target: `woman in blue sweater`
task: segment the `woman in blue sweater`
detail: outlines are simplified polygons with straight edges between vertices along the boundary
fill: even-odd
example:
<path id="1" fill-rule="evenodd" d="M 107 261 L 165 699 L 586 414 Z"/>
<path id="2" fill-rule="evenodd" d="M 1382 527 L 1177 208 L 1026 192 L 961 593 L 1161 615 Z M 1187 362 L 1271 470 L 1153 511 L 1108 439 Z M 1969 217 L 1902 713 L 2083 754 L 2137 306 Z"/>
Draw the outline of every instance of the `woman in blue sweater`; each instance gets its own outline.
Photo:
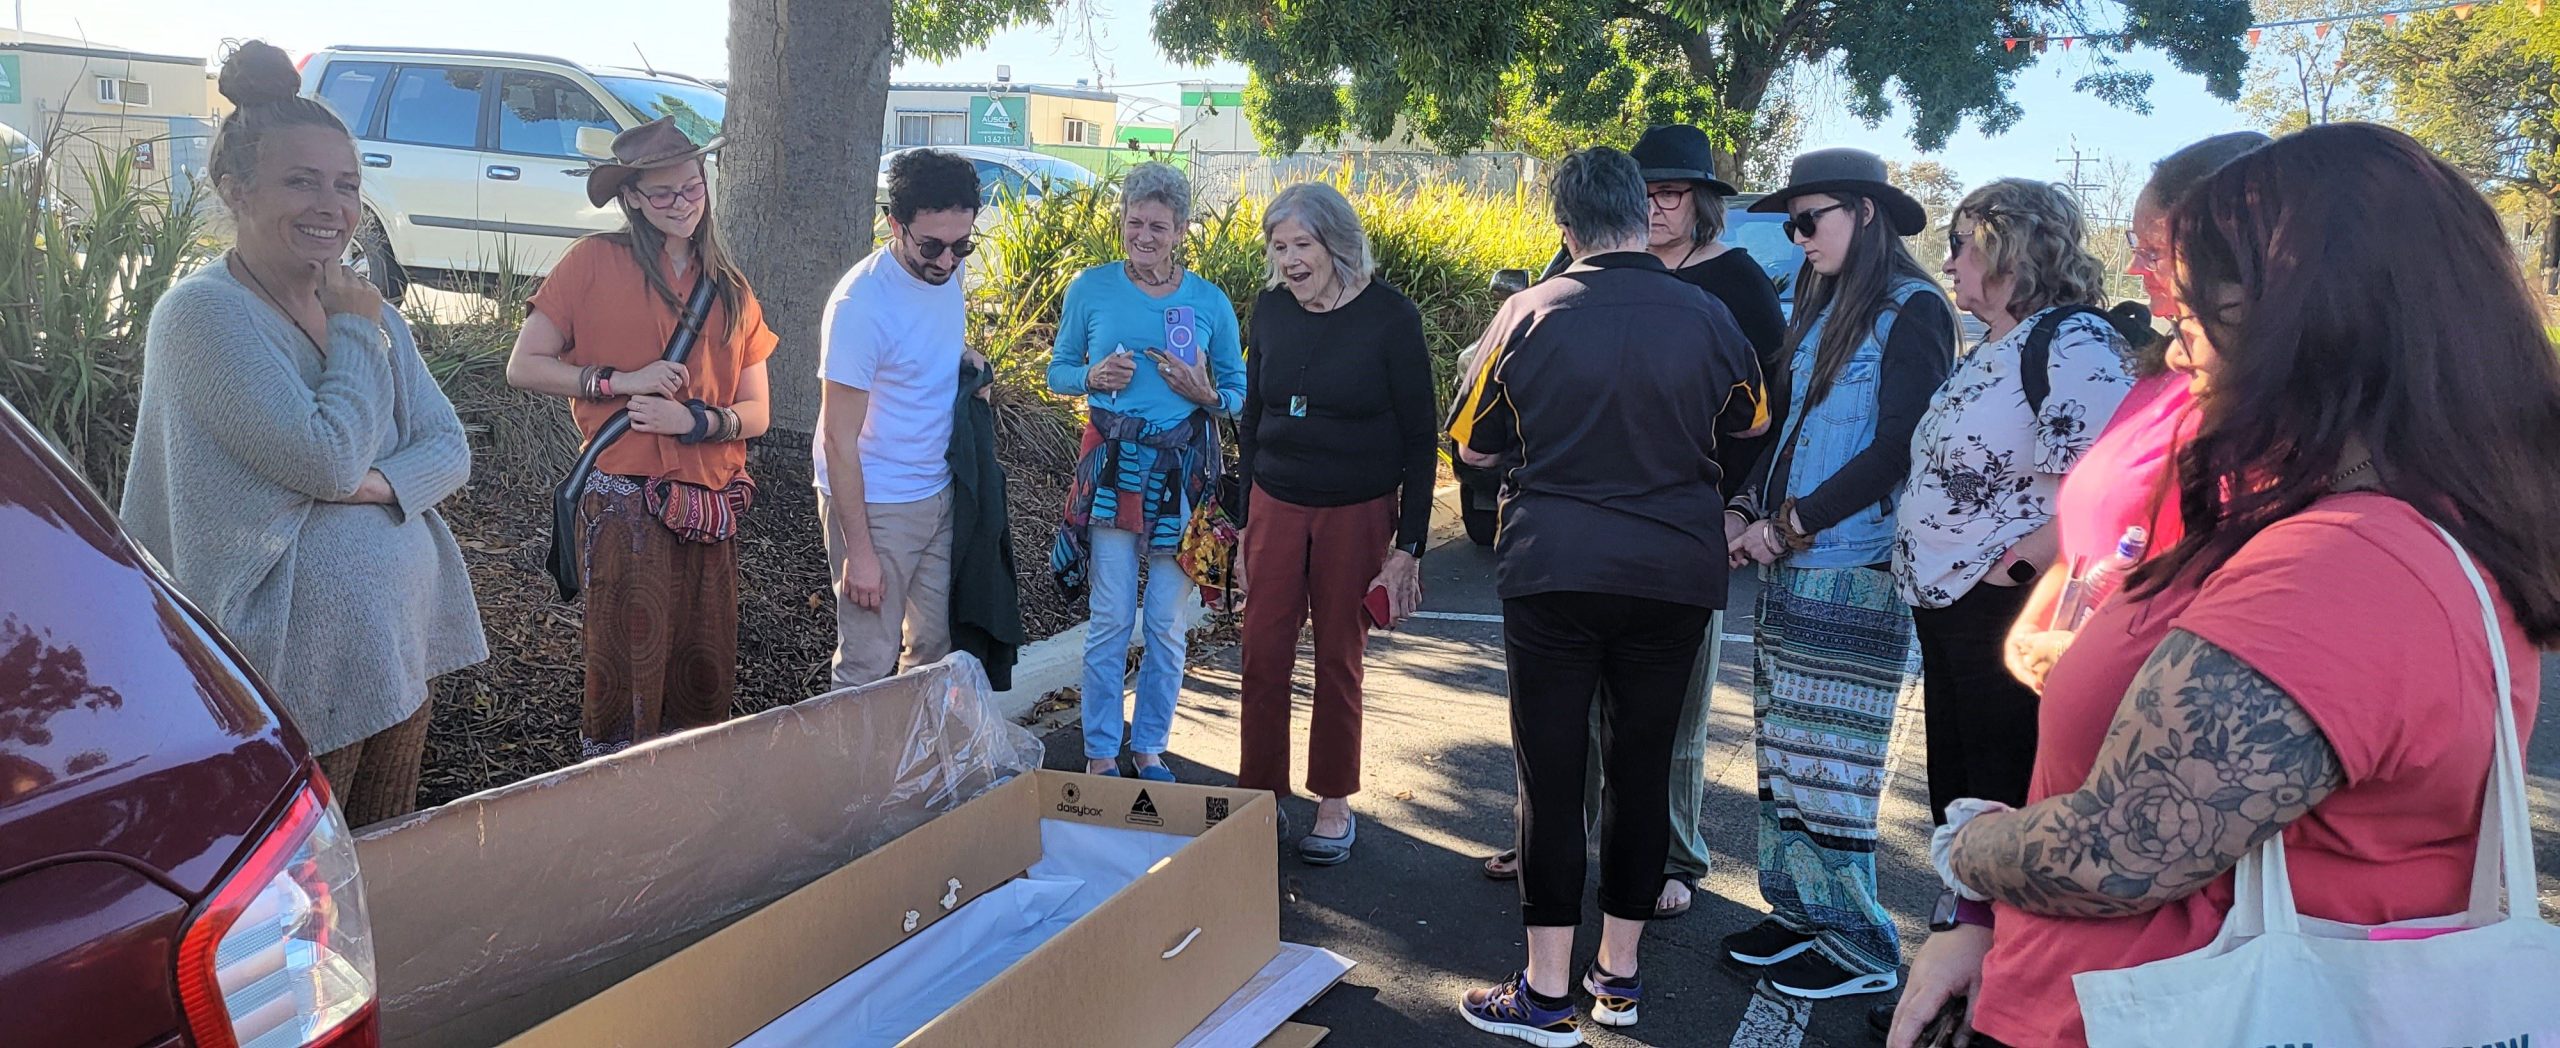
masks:
<path id="1" fill-rule="evenodd" d="M 1150 162 L 1130 169 L 1122 184 L 1120 233 L 1126 260 L 1090 268 L 1069 285 L 1048 376 L 1053 392 L 1087 397 L 1089 419 L 1062 526 L 1051 555 L 1052 571 L 1068 589 L 1089 589 L 1090 620 L 1082 694 L 1085 752 L 1090 773 L 1118 775 L 1126 694 L 1126 651 L 1143 605 L 1146 638 L 1129 745 L 1137 777 L 1160 782 L 1175 778 L 1163 761 L 1183 673 L 1186 638 L 1180 614 L 1193 589 L 1174 560 L 1192 507 L 1215 496 L 1220 454 L 1215 417 L 1233 417 L 1243 406 L 1246 384 L 1236 313 L 1226 294 L 1173 260 L 1188 227 L 1191 193 L 1186 178 L 1169 166 Z M 1148 564 L 1142 598 L 1140 561 Z"/>

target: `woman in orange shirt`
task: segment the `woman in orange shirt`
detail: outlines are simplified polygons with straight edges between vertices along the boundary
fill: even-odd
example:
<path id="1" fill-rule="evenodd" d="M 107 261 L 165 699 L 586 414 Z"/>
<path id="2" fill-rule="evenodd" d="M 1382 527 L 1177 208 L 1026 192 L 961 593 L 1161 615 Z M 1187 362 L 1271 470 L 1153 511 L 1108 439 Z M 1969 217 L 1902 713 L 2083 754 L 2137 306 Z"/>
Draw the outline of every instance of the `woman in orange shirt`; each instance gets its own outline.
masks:
<path id="1" fill-rule="evenodd" d="M 614 162 L 595 166 L 587 190 L 596 206 L 619 200 L 628 226 L 581 240 L 556 265 L 535 297 L 507 370 L 511 386 L 570 399 L 573 418 L 590 440 L 617 409 L 629 408 L 632 430 L 600 457 L 580 509 L 588 600 L 583 629 L 586 679 L 581 755 L 599 756 L 657 735 L 718 722 L 728 716 L 734 689 L 738 617 L 736 528 L 754 493 L 743 442 L 765 432 L 770 419 L 766 362 L 777 343 L 747 282 L 719 245 L 703 158 L 721 143 L 696 144 L 668 118 L 624 132 L 614 141 Z M 711 279 L 717 293 L 686 363 L 659 360 L 696 281 Z"/>

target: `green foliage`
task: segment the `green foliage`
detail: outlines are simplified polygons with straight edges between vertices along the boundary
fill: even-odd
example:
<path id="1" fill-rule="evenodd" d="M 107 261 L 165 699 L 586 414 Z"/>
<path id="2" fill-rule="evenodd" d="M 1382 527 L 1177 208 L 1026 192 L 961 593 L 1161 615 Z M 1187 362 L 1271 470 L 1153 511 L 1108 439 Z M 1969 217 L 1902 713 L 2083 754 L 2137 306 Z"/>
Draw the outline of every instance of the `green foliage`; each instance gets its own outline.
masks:
<path id="1" fill-rule="evenodd" d="M 2552 31 L 2560 17 L 2534 18 L 2521 3 L 2483 4 L 2468 20 L 2449 14 L 2412 17 L 2396 33 L 2360 24 L 2346 45 L 2350 67 L 2361 75 L 2366 90 L 2389 99 L 2394 123 L 2490 188 L 2511 187 L 2546 196 L 2560 188 L 2560 32 Z M 2537 41 L 2536 33 L 2550 33 L 2555 46 L 2546 51 Z"/>
<path id="2" fill-rule="evenodd" d="M 893 61 L 914 58 L 932 61 L 948 61 L 968 48 L 984 44 L 996 31 L 1014 24 L 1050 25 L 1057 5 L 1047 0 L 895 0 L 893 11 Z"/>
<path id="3" fill-rule="evenodd" d="M 115 150 L 81 173 L 91 204 L 72 225 L 39 164 L 13 167 L 0 182 L 0 393 L 76 465 L 112 506 L 118 500 L 132 442 L 146 320 L 158 300 L 183 272 L 208 258 L 196 200 L 151 191 L 138 181 L 127 153 Z"/>
<path id="4" fill-rule="evenodd" d="M 1773 125 L 1755 121 L 1781 71 L 1796 62 L 1835 62 L 1854 114 L 1873 123 L 1905 104 L 1913 113 L 1913 141 L 1924 149 L 1937 149 L 1968 119 L 1994 134 L 2011 127 L 2023 112 L 2009 97 L 2018 73 L 2038 60 L 2036 48 L 2005 48 L 2002 38 L 2057 34 L 2114 34 L 2074 52 L 2095 67 L 2076 86 L 2120 105 L 2141 110 L 2151 79 L 2119 68 L 2116 56 L 2137 49 L 2160 49 L 2223 98 L 2237 97 L 2245 58 L 2236 41 L 2251 19 L 2249 0 L 1949 0 L 1927 4 L 1838 3 L 1831 0 L 1487 0 L 1463 5 L 1426 0 L 1163 0 L 1157 7 L 1156 39 L 1176 59 L 1238 61 L 1252 72 L 1247 108 L 1269 148 L 1290 152 L 1307 138 L 1386 137 L 1400 116 L 1442 149 L 1464 152 L 1525 118 L 1606 139 L 1634 121 L 1686 120 L 1710 129 L 1731 152 L 1745 154 Z M 1521 127 L 1524 139 L 1547 135 L 1535 122 Z"/>
<path id="5" fill-rule="evenodd" d="M 1496 269 L 1542 267 L 1558 242 L 1542 202 L 1525 193 L 1487 197 L 1447 183 L 1351 190 L 1355 174 L 1346 170 L 1337 180 L 1360 214 L 1382 279 L 1417 302 L 1444 390 L 1457 354 L 1474 341 L 1500 302 L 1488 285 Z M 1116 194 L 1109 185 L 1004 202 L 972 259 L 971 342 L 994 363 L 1005 392 L 999 403 L 1067 413 L 1072 405 L 1041 393 L 1067 285 L 1086 268 L 1121 259 Z M 1180 261 L 1226 293 L 1248 325 L 1253 304 L 1264 289 L 1262 201 L 1248 197 L 1224 209 L 1196 215 Z"/>
<path id="6" fill-rule="evenodd" d="M 2324 32 L 2318 26 L 2292 26 L 2267 30 L 2252 55 L 2239 107 L 2255 125 L 2273 134 L 2286 134 L 2314 124 L 2375 119 L 2384 107 L 2363 85 L 2349 44 L 2355 27 L 2334 23 Z M 2364 0 L 2255 0 L 2260 18 L 2284 21 L 2355 14 L 2372 9 Z"/>

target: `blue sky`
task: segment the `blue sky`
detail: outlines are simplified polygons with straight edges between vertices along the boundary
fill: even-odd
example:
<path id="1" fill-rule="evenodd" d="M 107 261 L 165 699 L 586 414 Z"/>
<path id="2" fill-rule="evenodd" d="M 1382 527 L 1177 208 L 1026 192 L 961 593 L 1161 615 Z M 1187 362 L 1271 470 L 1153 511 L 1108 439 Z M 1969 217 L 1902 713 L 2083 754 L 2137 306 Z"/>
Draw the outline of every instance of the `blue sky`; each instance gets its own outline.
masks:
<path id="1" fill-rule="evenodd" d="M 726 3 L 708 0 L 434 0 L 435 18 L 418 18 L 419 5 L 375 2 L 312 4 L 305 0 L 106 0 L 25 0 L 25 29 L 168 53 L 212 54 L 225 37 L 262 37 L 297 53 L 336 43 L 514 49 L 554 54 L 593 63 L 636 64 L 635 48 L 657 66 L 709 76 L 726 75 Z M 2056 162 L 2076 142 L 2086 153 L 2119 159 L 2138 170 L 2190 140 L 2244 125 L 2234 108 L 2205 93 L 2200 78 L 2177 71 L 2154 56 L 2133 56 L 2127 64 L 2156 74 L 2150 116 L 2130 114 L 2069 90 L 2091 60 L 2085 52 L 2055 50 L 2021 78 L 2017 92 L 2027 116 L 2007 134 L 1990 138 L 1969 126 L 1934 156 L 1972 184 L 2007 175 L 2059 179 L 2068 169 Z M 1151 0 L 1092 0 L 1094 52 L 1086 52 L 1083 26 L 1014 29 L 952 62 L 900 67 L 899 80 L 991 80 L 996 64 L 1009 64 L 1016 81 L 1062 83 L 1098 76 L 1115 91 L 1170 100 L 1179 92 L 1170 82 L 1191 79 L 1242 80 L 1240 66 L 1186 67 L 1161 55 L 1149 34 Z M 1899 118 L 1870 130 L 1834 107 L 1818 107 L 1804 145 L 1857 145 L 1903 160 L 1920 158 Z"/>

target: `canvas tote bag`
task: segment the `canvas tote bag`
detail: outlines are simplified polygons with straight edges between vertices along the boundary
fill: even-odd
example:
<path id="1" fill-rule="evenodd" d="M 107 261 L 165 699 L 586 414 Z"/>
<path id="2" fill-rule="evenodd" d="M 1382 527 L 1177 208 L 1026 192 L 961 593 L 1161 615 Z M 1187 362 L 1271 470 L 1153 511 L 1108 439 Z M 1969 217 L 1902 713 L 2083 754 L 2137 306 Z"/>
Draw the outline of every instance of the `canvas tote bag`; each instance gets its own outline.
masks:
<path id="1" fill-rule="evenodd" d="M 2216 938 L 2200 951 L 2127 969 L 2080 974 L 2074 981 L 2092 1048 L 2356 1048 L 2419 1048 L 2560 1046 L 2560 930 L 2540 918 L 2520 741 L 2512 709 L 2510 667 L 2487 584 L 2466 551 L 2439 526 L 2478 598 L 2494 664 L 2497 731 L 2469 906 L 2463 913 L 2367 927 L 2302 916 L 2295 905 L 2281 834 L 2241 860 L 2235 871 L 2235 904 Z"/>

